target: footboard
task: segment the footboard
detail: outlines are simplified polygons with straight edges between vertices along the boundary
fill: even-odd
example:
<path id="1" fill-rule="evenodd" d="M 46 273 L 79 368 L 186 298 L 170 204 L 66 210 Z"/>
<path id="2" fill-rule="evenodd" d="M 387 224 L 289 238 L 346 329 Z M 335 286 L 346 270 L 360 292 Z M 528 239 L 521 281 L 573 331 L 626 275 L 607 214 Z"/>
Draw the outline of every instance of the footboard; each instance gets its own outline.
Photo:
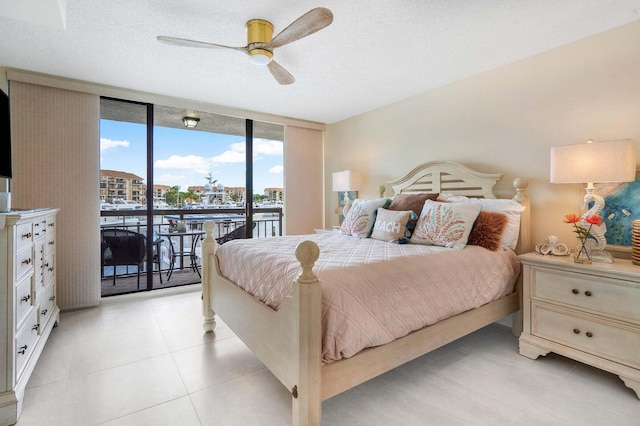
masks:
<path id="1" fill-rule="evenodd" d="M 296 257 L 303 268 L 293 284 L 293 294 L 284 299 L 277 312 L 259 301 L 221 275 L 216 256 L 216 242 L 213 237 L 214 223 L 207 221 L 204 225 L 206 236 L 202 244 L 203 266 L 202 273 L 204 330 L 212 333 L 216 327 L 215 318 L 216 313 L 283 384 L 291 391 L 293 404 L 293 422 L 300 425 L 319 424 L 321 412 L 320 379 L 321 353 L 321 286 L 312 268 L 319 255 L 319 249 L 315 243 L 308 241 L 301 242 L 296 249 Z"/>

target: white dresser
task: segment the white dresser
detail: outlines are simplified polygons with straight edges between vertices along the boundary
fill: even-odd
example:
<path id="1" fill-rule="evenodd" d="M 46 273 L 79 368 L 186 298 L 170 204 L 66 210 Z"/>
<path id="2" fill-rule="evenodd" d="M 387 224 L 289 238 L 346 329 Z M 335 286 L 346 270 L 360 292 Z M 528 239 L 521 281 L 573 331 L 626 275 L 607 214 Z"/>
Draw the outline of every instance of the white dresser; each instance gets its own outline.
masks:
<path id="1" fill-rule="evenodd" d="M 0 314 L 2 318 L 0 327 L 0 425 L 10 425 L 16 423 L 21 410 L 26 385 L 52 329 L 59 319 L 59 310 L 56 303 L 56 233 L 55 224 L 57 209 L 15 210 L 9 213 L 0 213 Z"/>
<path id="2" fill-rule="evenodd" d="M 575 263 L 571 256 L 559 257 L 530 253 L 519 257 L 523 263 L 523 332 L 519 340 L 520 354 L 533 359 L 550 352 L 554 352 L 618 375 L 640 398 L 640 267 L 627 260 L 617 259 L 613 264 L 597 263 L 586 265 Z"/>

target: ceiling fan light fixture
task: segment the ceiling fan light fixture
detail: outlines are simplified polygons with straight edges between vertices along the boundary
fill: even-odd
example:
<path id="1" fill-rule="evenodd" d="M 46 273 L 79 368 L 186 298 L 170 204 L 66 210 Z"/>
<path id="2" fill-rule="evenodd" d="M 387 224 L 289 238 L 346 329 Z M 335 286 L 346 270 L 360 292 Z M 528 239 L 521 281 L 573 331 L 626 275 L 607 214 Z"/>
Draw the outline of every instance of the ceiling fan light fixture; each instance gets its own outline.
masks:
<path id="1" fill-rule="evenodd" d="M 268 65 L 272 59 L 272 54 L 270 51 L 263 49 L 253 49 L 248 52 L 250 61 L 254 64 L 264 66 Z"/>
<path id="2" fill-rule="evenodd" d="M 199 118 L 193 117 L 183 117 L 183 120 L 182 120 L 184 124 L 187 128 L 196 128 L 200 120 Z"/>

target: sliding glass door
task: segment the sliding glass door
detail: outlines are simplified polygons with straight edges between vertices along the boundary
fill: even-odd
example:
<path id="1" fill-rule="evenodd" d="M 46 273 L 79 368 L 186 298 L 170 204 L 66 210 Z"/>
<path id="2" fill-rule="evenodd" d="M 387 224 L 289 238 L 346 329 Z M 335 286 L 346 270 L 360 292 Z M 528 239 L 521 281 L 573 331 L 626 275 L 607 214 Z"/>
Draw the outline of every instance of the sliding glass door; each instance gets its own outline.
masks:
<path id="1" fill-rule="evenodd" d="M 203 234 L 202 224 L 211 219 L 216 225 L 214 235 L 220 244 L 236 238 L 269 237 L 282 234 L 283 150 L 284 127 L 280 125 L 172 107 L 134 103 L 111 99 L 101 99 L 101 177 L 101 222 L 103 229 L 116 228 L 142 234 L 146 245 L 141 264 L 109 265 L 111 253 L 103 237 L 103 296 L 200 282 L 200 245 Z M 113 193 L 112 187 L 122 191 Z"/>

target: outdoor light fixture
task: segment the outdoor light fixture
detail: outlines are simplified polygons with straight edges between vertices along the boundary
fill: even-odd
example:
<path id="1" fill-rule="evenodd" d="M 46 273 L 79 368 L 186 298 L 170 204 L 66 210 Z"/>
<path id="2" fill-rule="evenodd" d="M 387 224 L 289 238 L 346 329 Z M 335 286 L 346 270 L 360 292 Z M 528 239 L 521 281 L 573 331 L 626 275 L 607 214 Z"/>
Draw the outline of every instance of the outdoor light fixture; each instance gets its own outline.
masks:
<path id="1" fill-rule="evenodd" d="M 187 128 L 196 128 L 200 120 L 199 118 L 191 117 L 184 117 L 182 121 Z"/>

